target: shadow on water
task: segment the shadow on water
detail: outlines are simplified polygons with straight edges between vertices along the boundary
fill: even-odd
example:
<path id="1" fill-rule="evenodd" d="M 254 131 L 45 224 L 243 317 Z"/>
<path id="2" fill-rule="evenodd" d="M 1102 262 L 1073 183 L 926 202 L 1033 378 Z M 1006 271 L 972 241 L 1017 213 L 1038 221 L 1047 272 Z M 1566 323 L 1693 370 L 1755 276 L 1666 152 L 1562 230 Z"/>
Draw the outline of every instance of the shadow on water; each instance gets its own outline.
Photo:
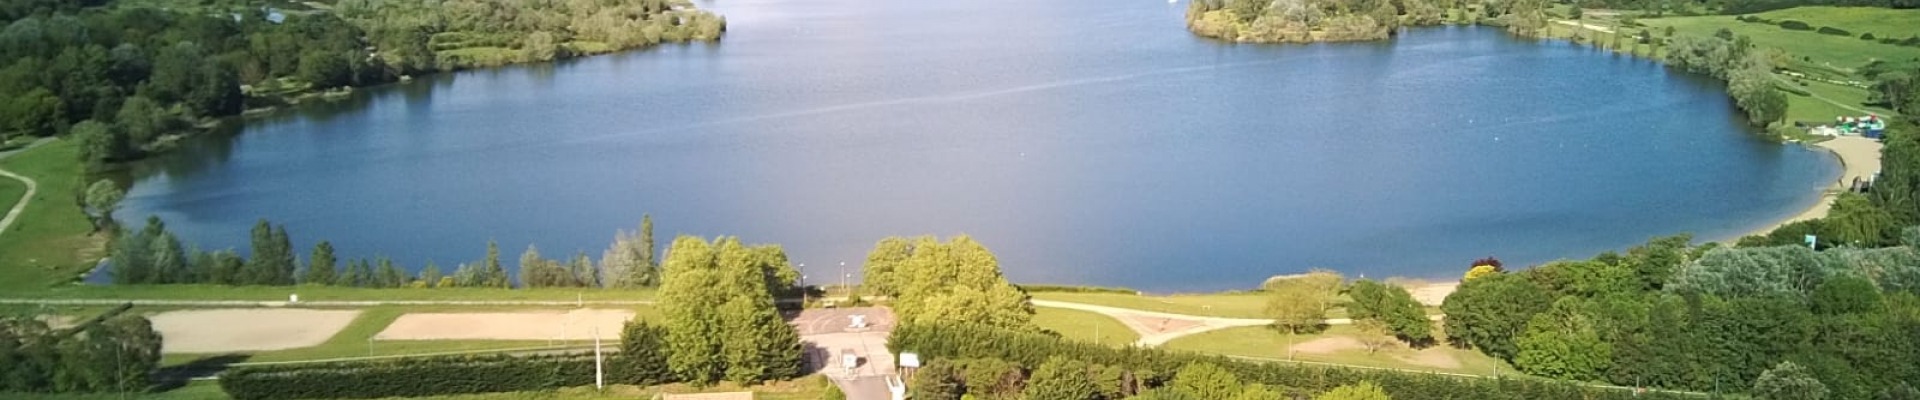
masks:
<path id="1" fill-rule="evenodd" d="M 200 358 L 183 364 L 160 368 L 153 375 L 155 385 L 153 392 L 163 392 L 177 389 L 184 386 L 194 378 L 216 375 L 226 370 L 230 365 L 246 361 L 251 356 L 240 354 L 228 354 Z"/>

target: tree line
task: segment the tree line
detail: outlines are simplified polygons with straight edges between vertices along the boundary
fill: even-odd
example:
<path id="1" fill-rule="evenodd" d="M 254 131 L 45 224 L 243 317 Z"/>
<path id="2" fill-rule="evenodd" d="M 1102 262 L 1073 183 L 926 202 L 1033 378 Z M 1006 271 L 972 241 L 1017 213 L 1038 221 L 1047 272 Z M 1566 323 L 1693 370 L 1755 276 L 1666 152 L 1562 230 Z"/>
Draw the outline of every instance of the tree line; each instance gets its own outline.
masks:
<path id="1" fill-rule="evenodd" d="M 1719 392 L 1746 392 L 1762 399 L 1907 398 L 1920 374 L 1920 292 L 1920 228 L 1908 228 L 1903 246 L 1876 249 L 1845 247 L 1814 251 L 1802 245 L 1770 247 L 1691 246 L 1686 235 L 1656 239 L 1623 254 L 1605 253 L 1588 260 L 1556 262 L 1524 270 L 1487 274 L 1467 280 L 1442 305 L 1449 344 L 1475 349 L 1510 362 L 1521 371 L 1544 377 L 1642 387 Z M 1781 386 L 1787 381 L 1818 384 Z"/>
<path id="2" fill-rule="evenodd" d="M 185 247 L 158 217 L 149 217 L 144 227 L 137 230 L 119 228 L 108 246 L 114 284 L 200 284 L 284 286 L 294 284 L 374 288 L 516 287 L 531 288 L 545 287 L 620 288 L 656 287 L 662 275 L 654 254 L 653 224 L 650 215 L 643 217 L 638 232 L 617 232 L 613 243 L 597 263 L 584 253 L 578 253 L 566 262 L 544 258 L 532 245 L 522 254 L 517 273 L 510 273 L 502 263 L 498 244 L 490 241 L 482 261 L 461 264 L 447 273 L 431 261 L 415 275 L 385 256 L 341 260 L 328 240 L 316 243 L 303 265 L 298 258 L 285 228 L 262 219 L 251 229 L 251 253 L 246 258 L 231 249 L 211 251 Z M 103 211 L 110 220 L 111 205 L 89 206 Z"/>
<path id="3" fill-rule="evenodd" d="M 0 316 L 0 393 L 61 393 L 106 392 L 136 393 L 148 390 L 152 384 L 151 375 L 160 362 L 161 338 L 145 317 L 124 314 L 84 324 L 77 328 L 53 329 L 45 320 L 32 316 Z"/>

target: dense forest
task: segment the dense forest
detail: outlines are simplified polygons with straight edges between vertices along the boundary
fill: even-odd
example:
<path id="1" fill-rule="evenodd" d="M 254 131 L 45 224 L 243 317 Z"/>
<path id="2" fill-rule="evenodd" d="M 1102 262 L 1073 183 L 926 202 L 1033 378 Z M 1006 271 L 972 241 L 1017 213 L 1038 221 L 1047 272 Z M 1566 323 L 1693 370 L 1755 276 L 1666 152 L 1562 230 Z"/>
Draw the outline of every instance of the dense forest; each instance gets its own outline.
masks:
<path id="1" fill-rule="evenodd" d="M 265 1 L 227 2 L 163 2 L 40 0 L 0 0 L 0 15 L 7 25 L 0 33 L 0 98 L 0 142 L 17 144 L 22 140 L 70 133 L 86 144 L 82 160 L 95 167 L 135 158 L 167 146 L 169 138 L 250 108 L 269 107 L 329 89 L 393 82 L 415 74 L 524 62 L 536 62 L 676 41 L 717 40 L 725 28 L 724 19 L 677 0 L 597 0 L 545 1 L 536 6 L 510 0 L 417 0 L 389 1 L 341 0 L 328 9 L 283 9 L 267 7 Z"/>

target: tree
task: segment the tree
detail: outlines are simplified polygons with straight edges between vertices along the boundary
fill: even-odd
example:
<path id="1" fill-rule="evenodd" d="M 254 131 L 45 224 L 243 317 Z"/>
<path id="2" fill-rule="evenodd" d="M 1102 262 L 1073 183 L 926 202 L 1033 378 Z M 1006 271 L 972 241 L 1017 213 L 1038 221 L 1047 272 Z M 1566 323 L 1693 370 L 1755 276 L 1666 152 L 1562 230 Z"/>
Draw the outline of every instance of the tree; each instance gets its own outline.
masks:
<path id="1" fill-rule="evenodd" d="M 666 329 L 665 344 L 669 369 L 680 379 L 695 385 L 707 385 L 719 380 L 724 370 L 718 361 L 723 359 L 721 351 L 722 327 L 712 312 L 714 305 L 722 303 L 723 295 L 720 277 L 714 266 L 714 250 L 702 238 L 680 237 L 670 245 L 669 256 L 663 266 L 663 281 L 658 294 L 658 302 Z"/>
<path id="2" fill-rule="evenodd" d="M 483 264 L 485 270 L 480 274 L 482 281 L 480 285 L 485 287 L 504 288 L 510 287 L 510 278 L 500 263 L 498 247 L 496 242 L 490 240 L 488 244 L 487 254 Z"/>
<path id="3" fill-rule="evenodd" d="M 133 153 L 123 129 L 109 124 L 90 119 L 75 124 L 71 129 L 72 133 L 82 143 L 81 152 L 82 162 L 92 169 L 97 169 L 110 162 L 130 158 Z"/>
<path id="4" fill-rule="evenodd" d="M 569 286 L 578 287 L 602 287 L 601 278 L 591 258 L 587 256 L 584 252 L 579 252 L 574 257 L 568 271 L 572 278 Z"/>
<path id="5" fill-rule="evenodd" d="M 897 266 L 889 282 L 897 293 L 892 302 L 900 323 L 922 323 L 940 321 L 964 320 L 992 326 L 1018 330 L 1038 330 L 1032 323 L 1033 310 L 1026 293 L 1006 281 L 993 254 L 983 245 L 962 234 L 943 244 L 930 237 L 917 239 L 910 251 L 909 258 Z"/>
<path id="6" fill-rule="evenodd" d="M 124 192 L 112 180 L 102 179 L 94 182 L 87 189 L 85 199 L 86 208 L 94 217 L 94 227 L 96 231 L 113 223 L 112 213 L 119 208 L 119 204 L 124 198 Z"/>
<path id="7" fill-rule="evenodd" d="M 419 274 L 417 279 L 420 284 L 426 287 L 442 287 L 448 277 L 444 276 L 440 268 L 433 262 L 429 261 Z"/>
<path id="8" fill-rule="evenodd" d="M 1783 361 L 1764 373 L 1755 381 L 1752 392 L 1756 399 L 1763 400 L 1820 400 L 1827 397 L 1828 389 L 1805 368 L 1790 361 Z"/>
<path id="9" fill-rule="evenodd" d="M 1357 320 L 1370 319 L 1382 322 L 1384 327 L 1390 329 L 1390 334 L 1404 339 L 1411 345 L 1421 345 L 1432 340 L 1431 323 L 1425 315 L 1424 306 L 1411 296 L 1410 292 L 1402 286 L 1383 284 L 1365 279 L 1354 282 L 1348 291 L 1352 302 L 1348 304 L 1349 317 Z"/>
<path id="10" fill-rule="evenodd" d="M 149 217 L 146 228 L 136 232 L 121 228 L 116 234 L 111 246 L 111 260 L 113 268 L 113 279 L 116 284 L 133 284 L 150 283 L 153 276 L 152 268 L 148 260 L 151 254 L 150 242 L 152 237 L 146 233 L 155 230 L 163 223 L 156 217 Z"/>
<path id="11" fill-rule="evenodd" d="M 1443 303 L 1442 309 L 1446 315 L 1445 323 L 1449 341 L 1456 345 L 1477 347 L 1488 354 L 1510 361 L 1518 351 L 1513 340 L 1520 337 L 1534 314 L 1544 311 L 1551 306 L 1552 299 L 1547 292 L 1523 277 L 1509 274 L 1498 274 L 1462 283 Z"/>
<path id="12" fill-rule="evenodd" d="M 623 326 L 620 345 L 620 356 L 615 359 L 619 367 L 614 369 L 616 373 L 613 380 L 620 383 L 643 386 L 664 383 L 670 379 L 670 372 L 667 367 L 667 358 L 663 341 L 665 334 L 664 328 L 636 319 L 627 321 Z"/>
<path id="13" fill-rule="evenodd" d="M 1072 400 L 1100 400 L 1100 390 L 1086 374 L 1092 366 L 1082 361 L 1062 356 L 1054 356 L 1038 366 L 1033 372 L 1023 393 L 1027 399 Z"/>
<path id="14" fill-rule="evenodd" d="M 169 130 L 166 114 L 158 103 L 151 99 L 141 96 L 133 96 L 126 99 L 115 114 L 115 124 L 124 136 L 127 155 L 131 155 L 151 143 Z"/>
<path id="15" fill-rule="evenodd" d="M 283 226 L 275 226 L 272 231 L 270 237 L 272 241 L 272 251 L 269 263 L 272 272 L 270 284 L 275 285 L 293 285 L 295 274 L 298 268 L 298 263 L 290 239 Z"/>
<path id="16" fill-rule="evenodd" d="M 1186 365 L 1176 372 L 1173 381 L 1170 385 L 1174 390 L 1195 398 L 1210 399 L 1223 399 L 1230 398 L 1241 392 L 1244 388 L 1238 377 L 1216 365 L 1204 362 L 1195 362 Z"/>
<path id="17" fill-rule="evenodd" d="M 897 237 L 888 237 L 879 241 L 868 254 L 863 269 L 863 276 L 862 285 L 866 292 L 882 296 L 897 296 L 894 272 L 912 256 L 912 246 L 908 239 Z"/>
<path id="18" fill-rule="evenodd" d="M 1359 341 L 1365 346 L 1369 353 L 1377 352 L 1381 348 L 1394 341 L 1393 332 L 1386 324 L 1376 319 L 1358 319 L 1353 322 L 1354 327 L 1359 333 Z"/>
<path id="19" fill-rule="evenodd" d="M 1612 346 L 1600 337 L 1591 319 L 1579 310 L 1581 299 L 1568 297 L 1555 303 L 1549 311 L 1537 314 L 1527 324 L 1525 334 L 1514 341 L 1518 352 L 1514 359 L 1515 366 L 1530 374 L 1551 378 L 1584 381 L 1598 381 L 1612 359 Z"/>
<path id="20" fill-rule="evenodd" d="M 403 287 L 406 283 L 406 278 L 404 273 L 389 258 L 382 256 L 377 259 L 378 267 L 375 274 L 376 287 L 393 288 Z"/>
<path id="21" fill-rule="evenodd" d="M 336 264 L 337 260 L 334 254 L 333 246 L 327 241 L 320 241 L 315 246 L 310 257 L 306 272 L 300 281 L 305 284 L 322 285 L 334 285 L 337 275 Z"/>
<path id="22" fill-rule="evenodd" d="M 152 237 L 149 246 L 150 256 L 149 260 L 153 275 L 150 282 L 163 284 L 174 283 L 192 283 L 192 275 L 187 264 L 187 257 L 182 248 L 180 243 L 171 233 L 163 231 L 156 236 Z"/>
<path id="23" fill-rule="evenodd" d="M 607 286 L 626 288 L 655 286 L 659 284 L 659 270 L 653 256 L 652 220 L 649 215 L 643 215 L 641 227 L 637 233 L 617 232 L 614 242 L 610 248 L 604 252 L 601 261 L 600 273 Z"/>
<path id="24" fill-rule="evenodd" d="M 273 239 L 271 226 L 266 219 L 259 219 L 251 231 L 251 257 L 248 261 L 245 273 L 241 278 L 242 284 L 261 285 L 273 284 L 276 266 L 270 261 L 276 258 L 274 247 L 276 243 Z"/>
<path id="25" fill-rule="evenodd" d="M 1319 331 L 1325 324 L 1328 304 L 1333 293 L 1331 289 L 1304 279 L 1295 278 L 1272 283 L 1266 285 L 1269 295 L 1266 312 L 1274 321 L 1274 326 L 1291 333 L 1297 333 Z"/>
<path id="26" fill-rule="evenodd" d="M 1355 384 L 1339 386 L 1325 393 L 1314 397 L 1314 400 L 1391 400 L 1390 396 L 1378 385 L 1369 381 L 1362 381 Z"/>
<path id="27" fill-rule="evenodd" d="M 538 31 L 526 36 L 523 46 L 523 50 L 528 58 L 537 61 L 550 61 L 560 54 L 560 48 L 553 34 L 543 31 Z"/>

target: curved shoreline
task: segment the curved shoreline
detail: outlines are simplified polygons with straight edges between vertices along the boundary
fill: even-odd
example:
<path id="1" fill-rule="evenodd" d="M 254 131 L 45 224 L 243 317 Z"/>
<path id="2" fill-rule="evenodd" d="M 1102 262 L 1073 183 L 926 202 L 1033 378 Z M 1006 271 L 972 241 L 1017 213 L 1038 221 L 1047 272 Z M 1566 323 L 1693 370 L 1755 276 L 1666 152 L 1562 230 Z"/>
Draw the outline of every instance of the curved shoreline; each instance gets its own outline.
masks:
<path id="1" fill-rule="evenodd" d="M 1833 183 L 1820 188 L 1815 202 L 1799 212 L 1783 219 L 1751 229 L 1737 236 L 1725 238 L 1718 238 L 1712 242 L 1730 243 L 1747 236 L 1766 234 L 1787 224 L 1826 217 L 1830 211 L 1832 203 L 1838 194 L 1847 190 L 1853 178 L 1869 179 L 1881 170 L 1881 150 L 1883 146 L 1879 141 L 1858 136 L 1842 136 L 1812 144 L 1811 147 L 1822 149 L 1840 164 L 1842 171 Z"/>

